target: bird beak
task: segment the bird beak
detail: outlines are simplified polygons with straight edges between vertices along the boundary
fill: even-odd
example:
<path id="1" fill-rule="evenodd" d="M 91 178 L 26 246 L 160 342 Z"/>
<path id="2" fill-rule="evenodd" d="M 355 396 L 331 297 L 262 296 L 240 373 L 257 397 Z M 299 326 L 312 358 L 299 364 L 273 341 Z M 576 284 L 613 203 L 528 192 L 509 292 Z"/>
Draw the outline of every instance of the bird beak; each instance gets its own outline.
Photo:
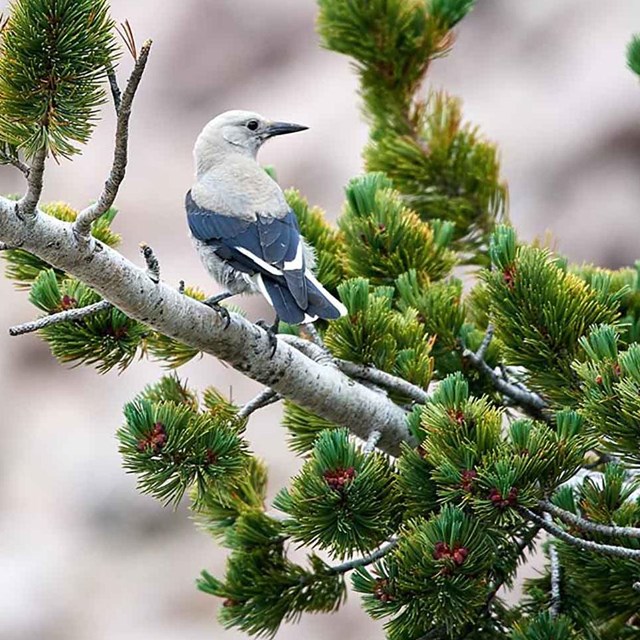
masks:
<path id="1" fill-rule="evenodd" d="M 308 129 L 307 126 L 283 122 L 272 122 L 263 130 L 265 138 L 269 138 L 275 136 L 292 133 L 303 131 Z"/>

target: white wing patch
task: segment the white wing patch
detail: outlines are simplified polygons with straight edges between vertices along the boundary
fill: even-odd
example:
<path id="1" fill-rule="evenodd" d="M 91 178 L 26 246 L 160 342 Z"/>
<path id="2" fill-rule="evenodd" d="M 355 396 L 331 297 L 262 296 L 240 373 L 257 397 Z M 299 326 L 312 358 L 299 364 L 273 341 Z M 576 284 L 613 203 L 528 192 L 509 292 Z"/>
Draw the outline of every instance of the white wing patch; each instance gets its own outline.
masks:
<path id="1" fill-rule="evenodd" d="M 302 270 L 304 265 L 303 254 L 303 249 L 302 242 L 299 241 L 297 247 L 296 254 L 293 260 L 284 263 L 284 270 L 288 271 L 291 270 Z"/>
<path id="2" fill-rule="evenodd" d="M 282 271 L 278 268 L 268 263 L 247 249 L 243 247 L 236 247 L 236 250 L 244 255 L 256 264 L 260 266 L 264 270 L 273 275 L 278 276 L 283 276 Z"/>
<path id="3" fill-rule="evenodd" d="M 346 309 L 345 305 L 328 292 L 325 288 L 317 279 L 310 269 L 305 270 L 305 277 L 313 283 L 322 293 L 325 298 L 339 311 L 341 316 L 344 316 L 348 314 L 347 307 Z"/>
<path id="4" fill-rule="evenodd" d="M 256 282 L 260 291 L 270 305 L 274 307 L 272 299 L 267 290 L 264 284 L 263 278 L 262 274 L 256 274 L 255 279 Z"/>

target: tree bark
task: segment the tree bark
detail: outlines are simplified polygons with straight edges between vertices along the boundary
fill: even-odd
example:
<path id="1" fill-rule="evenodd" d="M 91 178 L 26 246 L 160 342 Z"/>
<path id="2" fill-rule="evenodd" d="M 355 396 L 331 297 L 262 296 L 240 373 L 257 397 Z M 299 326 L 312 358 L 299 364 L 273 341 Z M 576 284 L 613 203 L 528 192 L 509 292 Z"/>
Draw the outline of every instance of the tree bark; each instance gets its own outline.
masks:
<path id="1" fill-rule="evenodd" d="M 237 314 L 231 314 L 231 322 L 225 330 L 225 320 L 213 310 L 163 283 L 154 283 L 146 272 L 109 247 L 93 239 L 88 243 L 79 241 L 69 225 L 39 211 L 34 218 L 23 221 L 17 214 L 15 203 L 0 197 L 0 240 L 10 245 L 17 245 L 85 283 L 130 317 L 147 325 L 161 333 L 223 360 L 249 377 L 267 386 L 294 403 L 330 421 L 347 427 L 356 435 L 366 441 L 374 430 L 382 433 L 377 447 L 392 455 L 399 455 L 401 442 L 414 443 L 406 425 L 406 413 L 385 395 L 355 382 L 333 366 L 316 362 L 280 339 L 273 359 L 267 333 Z"/>

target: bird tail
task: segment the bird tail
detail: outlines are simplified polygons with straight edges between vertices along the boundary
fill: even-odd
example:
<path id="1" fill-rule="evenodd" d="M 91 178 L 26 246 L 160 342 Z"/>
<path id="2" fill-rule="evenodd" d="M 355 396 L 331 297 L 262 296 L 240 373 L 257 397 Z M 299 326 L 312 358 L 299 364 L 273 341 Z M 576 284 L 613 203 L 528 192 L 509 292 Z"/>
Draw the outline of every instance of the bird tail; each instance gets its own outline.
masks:
<path id="1" fill-rule="evenodd" d="M 263 294 L 274 308 L 280 320 L 290 324 L 310 323 L 320 318 L 330 320 L 339 318 L 347 313 L 346 307 L 323 287 L 311 272 L 307 269 L 305 276 L 308 298 L 307 308 L 303 310 L 287 287 L 286 281 L 259 276 L 258 283 Z"/>

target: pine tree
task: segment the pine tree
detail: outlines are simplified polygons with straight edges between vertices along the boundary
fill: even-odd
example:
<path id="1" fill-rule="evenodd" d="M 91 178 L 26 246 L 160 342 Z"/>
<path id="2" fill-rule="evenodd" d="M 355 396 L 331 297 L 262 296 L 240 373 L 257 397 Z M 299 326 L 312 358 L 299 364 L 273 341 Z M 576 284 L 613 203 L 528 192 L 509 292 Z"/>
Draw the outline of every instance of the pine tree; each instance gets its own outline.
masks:
<path id="1" fill-rule="evenodd" d="M 7 275 L 43 315 L 35 322 L 10 329 L 14 336 L 36 330 L 59 361 L 125 371 L 139 356 L 150 355 L 175 370 L 202 352 L 217 356 L 269 386 L 248 405 L 236 406 L 213 387 L 197 393 L 174 372 L 131 397 L 117 433 L 125 470 L 137 476 L 140 490 L 171 506 L 188 499 L 200 528 L 230 551 L 224 576 L 203 571 L 198 588 L 220 600 L 219 620 L 252 635 L 273 637 L 281 625 L 309 612 L 333 612 L 345 601 L 347 578 L 390 640 L 443 639 L 584 640 L 640 638 L 640 265 L 614 272 L 591 265 L 572 265 L 560 254 L 519 240 L 507 217 L 507 188 L 500 176 L 497 148 L 463 118 L 460 100 L 443 92 L 420 92 L 432 62 L 452 51 L 456 27 L 473 7 L 473 0 L 319 0 L 318 30 L 323 46 L 354 59 L 370 139 L 363 153 L 365 173 L 346 185 L 344 209 L 335 227 L 295 189 L 285 194 L 317 256 L 317 276 L 348 308 L 347 316 L 315 328 L 283 326 L 272 358 L 266 334 L 230 307 L 229 326 L 202 302 L 205 293 L 185 285 L 177 292 L 160 281 L 159 264 L 151 249 L 143 245 L 144 271 L 118 255 L 114 201 L 126 170 L 129 115 L 151 48 L 147 41 L 138 52 L 129 30 L 125 39 L 137 62 L 123 92 L 117 86 L 118 47 L 106 0 L 14 0 L 0 30 L 0 161 L 24 172 L 28 187 L 22 199 L 0 198 L 0 245 Z M 46 159 L 70 158 L 91 137 L 108 81 L 118 115 L 113 169 L 97 202 L 78 212 L 65 203 L 39 203 Z M 268 468 L 252 451 L 245 432 L 248 419 L 262 407 L 282 399 L 287 441 L 305 464 L 267 505 Z M 508 605 L 502 597 L 531 548 L 542 543 L 541 529 L 551 534 L 544 547 L 548 563 L 540 577 L 528 581 L 522 602 Z M 640 35 L 628 44 L 628 67 L 640 77 Z M 297 565 L 287 554 L 291 544 L 308 549 L 307 562 Z M 476 276 L 472 290 L 463 292 L 459 266 Z"/>

